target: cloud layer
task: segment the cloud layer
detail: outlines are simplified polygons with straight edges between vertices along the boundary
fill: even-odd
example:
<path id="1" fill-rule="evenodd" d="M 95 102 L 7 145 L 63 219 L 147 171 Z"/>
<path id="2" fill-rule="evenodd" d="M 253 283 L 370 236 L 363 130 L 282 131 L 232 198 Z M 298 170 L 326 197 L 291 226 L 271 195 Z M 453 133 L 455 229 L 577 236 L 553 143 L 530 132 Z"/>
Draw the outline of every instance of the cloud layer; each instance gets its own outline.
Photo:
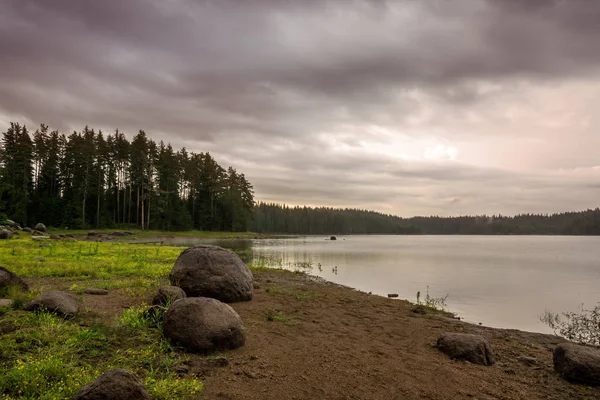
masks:
<path id="1" fill-rule="evenodd" d="M 5 0 L 0 6 L 0 123 L 16 120 L 34 124 L 44 122 L 62 130 L 80 129 L 86 124 L 109 131 L 117 128 L 131 134 L 143 127 L 155 140 L 163 139 L 195 151 L 211 151 L 220 162 L 241 169 L 255 185 L 257 199 L 298 204 L 365 207 L 402 215 L 437 214 L 547 212 L 596 207 L 600 182 L 600 118 L 596 110 L 600 95 L 600 3 L 586 0 L 459 0 L 455 1 L 315 0 L 293 1 L 259 0 L 141 0 L 89 2 L 74 0 Z"/>

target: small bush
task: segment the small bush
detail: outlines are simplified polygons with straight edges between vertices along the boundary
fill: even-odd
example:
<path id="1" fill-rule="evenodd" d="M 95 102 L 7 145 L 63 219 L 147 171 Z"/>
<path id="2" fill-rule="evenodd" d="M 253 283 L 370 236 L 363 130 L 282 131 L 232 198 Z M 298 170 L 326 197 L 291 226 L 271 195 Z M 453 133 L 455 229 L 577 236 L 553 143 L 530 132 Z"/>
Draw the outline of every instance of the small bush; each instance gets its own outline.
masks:
<path id="1" fill-rule="evenodd" d="M 582 305 L 581 312 L 565 312 L 560 315 L 547 310 L 540 316 L 540 320 L 546 324 L 558 335 L 575 342 L 597 346 L 600 345 L 600 302 L 591 310 L 584 309 Z"/>

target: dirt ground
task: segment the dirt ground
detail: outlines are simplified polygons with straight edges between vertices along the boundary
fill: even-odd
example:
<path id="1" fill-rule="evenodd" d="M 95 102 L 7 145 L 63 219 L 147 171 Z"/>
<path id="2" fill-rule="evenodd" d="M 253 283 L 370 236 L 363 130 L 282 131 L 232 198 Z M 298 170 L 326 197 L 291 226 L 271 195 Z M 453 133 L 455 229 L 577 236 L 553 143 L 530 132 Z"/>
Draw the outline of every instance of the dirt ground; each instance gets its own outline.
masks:
<path id="1" fill-rule="evenodd" d="M 303 275 L 270 271 L 254 271 L 255 279 L 259 286 L 250 302 L 231 304 L 244 320 L 247 336 L 246 345 L 242 348 L 221 354 L 228 362 L 193 355 L 189 364 L 180 367 L 181 374 L 197 374 L 206 386 L 199 399 L 330 399 L 334 400 L 401 399 L 600 399 L 600 389 L 567 383 L 553 371 L 552 348 L 563 340 L 554 336 L 480 327 L 440 315 L 412 313 L 413 305 L 407 302 L 370 295 Z M 483 334 L 493 346 L 496 365 L 487 367 L 451 360 L 434 348 L 438 335 L 447 331 Z M 108 318 L 122 312 L 123 308 L 139 303 L 144 299 L 125 297 L 112 293 L 107 296 L 85 296 L 85 305 Z M 523 356 L 536 358 L 531 366 L 518 358 Z"/>

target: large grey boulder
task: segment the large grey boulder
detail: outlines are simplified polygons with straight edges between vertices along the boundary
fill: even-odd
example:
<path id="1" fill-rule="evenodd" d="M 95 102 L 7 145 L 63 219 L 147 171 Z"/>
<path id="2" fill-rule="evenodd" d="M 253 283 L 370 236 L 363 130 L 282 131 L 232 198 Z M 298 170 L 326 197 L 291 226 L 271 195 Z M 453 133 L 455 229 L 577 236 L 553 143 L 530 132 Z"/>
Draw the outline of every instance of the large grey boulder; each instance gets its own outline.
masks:
<path id="1" fill-rule="evenodd" d="M 476 364 L 488 366 L 494 364 L 492 349 L 488 341 L 483 336 L 470 334 L 458 333 L 444 333 L 438 338 L 436 347 L 452 359 L 463 360 Z"/>
<path id="2" fill-rule="evenodd" d="M 13 233 L 11 230 L 5 229 L 0 229 L 0 239 L 10 239 L 13 237 Z"/>
<path id="3" fill-rule="evenodd" d="M 16 286 L 21 288 L 22 290 L 27 291 L 29 286 L 19 277 L 15 274 L 5 268 L 0 266 L 0 291 L 6 289 L 11 286 Z"/>
<path id="4" fill-rule="evenodd" d="M 46 232 L 47 228 L 46 227 L 43 223 L 37 223 L 34 228 L 34 230 L 41 232 Z"/>
<path id="5" fill-rule="evenodd" d="M 240 317 L 230 306 L 212 298 L 198 297 L 188 298 L 175 301 L 164 315 L 163 330 L 165 336 L 175 342 L 180 344 L 190 351 L 206 354 L 218 351 L 238 348 L 245 344 L 245 331 Z"/>
<path id="6" fill-rule="evenodd" d="M 133 373 L 122 369 L 114 369 L 108 371 L 90 383 L 80 388 L 71 398 L 73 400 L 142 400 L 150 400 L 151 398 L 143 384 Z"/>
<path id="7" fill-rule="evenodd" d="M 42 294 L 31 300 L 24 305 L 23 309 L 27 311 L 44 310 L 57 313 L 57 314 L 68 317 L 77 314 L 79 311 L 79 302 L 69 294 L 61 291 L 50 291 Z"/>
<path id="8" fill-rule="evenodd" d="M 163 286 L 158 289 L 152 300 L 152 305 L 157 305 L 164 306 L 171 305 L 174 301 L 185 298 L 187 297 L 185 292 L 179 287 L 175 286 Z"/>
<path id="9" fill-rule="evenodd" d="M 600 349 L 586 346 L 578 345 L 571 343 L 561 343 L 553 350 L 553 357 L 554 369 L 565 379 L 574 382 L 578 382 L 593 385 L 600 385 Z"/>
<path id="10" fill-rule="evenodd" d="M 217 246 L 205 245 L 199 245 L 184 250 L 177 259 L 170 274 L 171 285 L 182 287 L 188 297 L 211 297 L 227 303 L 247 301 L 252 300 L 253 278 L 251 271 L 238 256 L 233 252 Z"/>

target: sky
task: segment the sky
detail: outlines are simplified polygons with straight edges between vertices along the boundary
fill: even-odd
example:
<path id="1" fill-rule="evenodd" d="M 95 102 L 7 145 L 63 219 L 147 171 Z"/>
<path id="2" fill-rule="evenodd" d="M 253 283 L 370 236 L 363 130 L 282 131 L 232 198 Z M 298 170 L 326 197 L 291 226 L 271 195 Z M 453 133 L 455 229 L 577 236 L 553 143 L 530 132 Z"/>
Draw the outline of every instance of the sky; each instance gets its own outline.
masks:
<path id="1" fill-rule="evenodd" d="M 254 185 L 256 200 L 301 205 L 366 208 L 402 216 L 435 215 L 549 213 L 598 207 L 600 185 L 600 0 L 291 0 L 0 0 L 0 130 L 4 131 L 11 121 L 25 123 L 32 130 L 42 122 L 67 134 L 86 125 L 105 132 L 124 131 L 130 138 L 143 128 L 151 138 L 196 152 L 210 152 L 222 166 L 233 166 Z"/>

